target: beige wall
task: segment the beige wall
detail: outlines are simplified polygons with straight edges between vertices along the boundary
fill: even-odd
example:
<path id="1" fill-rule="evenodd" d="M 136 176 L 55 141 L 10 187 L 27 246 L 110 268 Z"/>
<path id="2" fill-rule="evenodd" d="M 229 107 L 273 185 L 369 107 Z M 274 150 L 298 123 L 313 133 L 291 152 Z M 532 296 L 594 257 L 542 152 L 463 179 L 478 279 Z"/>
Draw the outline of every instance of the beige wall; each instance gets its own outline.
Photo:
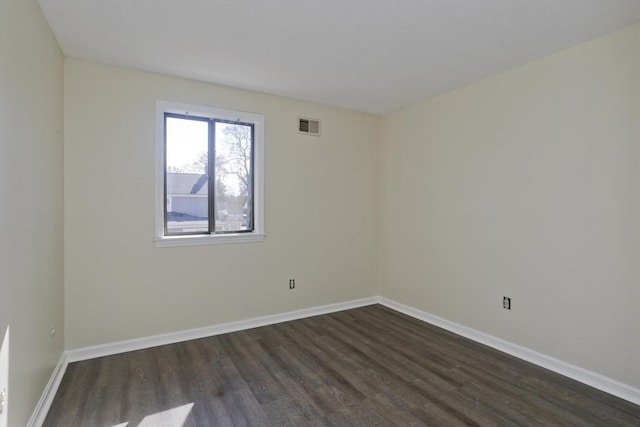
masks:
<path id="1" fill-rule="evenodd" d="M 9 426 L 25 426 L 63 350 L 63 66 L 63 57 L 36 1 L 19 1 L 0 1 L 0 341 L 9 325 L 11 329 L 9 360 Z M 58 333 L 52 338 L 49 331 L 54 325 Z"/>
<path id="2" fill-rule="evenodd" d="M 640 200 L 640 24 L 381 118 L 298 101 L 67 58 L 64 63 L 64 189 L 63 193 L 63 59 L 35 1 L 0 1 L 0 237 L 0 338 L 11 324 L 10 426 L 25 424 L 63 348 L 63 328 L 67 349 L 181 330 L 380 294 L 636 386 L 640 387 Z M 162 99 L 261 113 L 266 117 L 266 241 L 261 243 L 169 248 L 154 248 L 154 100 Z M 297 115 L 323 119 L 323 138 L 304 137 L 294 132 Z M 513 311 L 501 309 L 502 294 L 513 297 Z M 288 277 L 296 277 L 297 290 L 288 291 Z M 48 332 L 52 325 L 59 331 L 53 340 Z"/>
<path id="3" fill-rule="evenodd" d="M 640 23 L 617 32 L 410 107 L 384 118 L 381 158 L 382 205 L 381 288 L 384 296 L 638 387 L 640 382 L 640 131 L 639 127 Z M 512 297 L 513 310 L 505 311 L 501 306 L 503 294 Z"/>
<path id="4" fill-rule="evenodd" d="M 329 107 L 149 73 L 113 67 L 67 58 L 65 64 L 65 257 L 66 348 L 74 348 L 193 328 L 371 296 L 377 282 L 377 185 L 376 181 L 378 118 Z M 174 101 L 265 114 L 266 236 L 265 242 L 208 246 L 154 248 L 154 112 L 156 99 Z M 298 115 L 322 119 L 322 138 L 296 134 Z M 296 278 L 296 290 L 288 290 L 288 278 Z"/>

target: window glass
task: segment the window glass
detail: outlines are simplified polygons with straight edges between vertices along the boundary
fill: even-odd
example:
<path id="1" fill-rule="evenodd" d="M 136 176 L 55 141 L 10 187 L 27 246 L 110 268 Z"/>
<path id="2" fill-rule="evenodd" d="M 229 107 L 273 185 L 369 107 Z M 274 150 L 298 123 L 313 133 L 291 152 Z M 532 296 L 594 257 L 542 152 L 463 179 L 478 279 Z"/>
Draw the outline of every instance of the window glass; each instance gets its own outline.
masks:
<path id="1" fill-rule="evenodd" d="M 198 233 L 207 232 L 209 228 L 208 201 L 208 158 L 209 122 L 204 120 L 181 118 L 167 115 L 166 120 L 166 234 Z"/>
<path id="2" fill-rule="evenodd" d="M 216 216 L 215 227 L 215 232 L 233 232 L 253 230 L 253 177 L 252 166 L 253 126 L 249 124 L 242 124 L 222 122 L 215 122 L 215 199 L 214 203 Z"/>

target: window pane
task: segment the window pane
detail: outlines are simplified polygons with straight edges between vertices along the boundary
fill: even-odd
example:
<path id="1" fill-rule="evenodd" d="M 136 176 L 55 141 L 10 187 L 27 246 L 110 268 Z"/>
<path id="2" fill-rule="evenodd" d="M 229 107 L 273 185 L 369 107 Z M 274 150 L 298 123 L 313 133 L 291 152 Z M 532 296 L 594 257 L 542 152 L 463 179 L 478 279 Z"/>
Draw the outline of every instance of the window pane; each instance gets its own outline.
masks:
<path id="1" fill-rule="evenodd" d="M 216 158 L 215 163 L 215 215 L 216 232 L 228 232 L 253 231 L 253 173 L 252 169 L 253 163 L 252 157 L 253 145 L 253 126 L 251 125 L 216 122 L 215 135 Z"/>
<path id="2" fill-rule="evenodd" d="M 207 173 L 208 155 L 208 121 L 173 117 L 166 117 L 166 206 L 167 234 L 194 233 L 208 233 L 208 177 Z"/>

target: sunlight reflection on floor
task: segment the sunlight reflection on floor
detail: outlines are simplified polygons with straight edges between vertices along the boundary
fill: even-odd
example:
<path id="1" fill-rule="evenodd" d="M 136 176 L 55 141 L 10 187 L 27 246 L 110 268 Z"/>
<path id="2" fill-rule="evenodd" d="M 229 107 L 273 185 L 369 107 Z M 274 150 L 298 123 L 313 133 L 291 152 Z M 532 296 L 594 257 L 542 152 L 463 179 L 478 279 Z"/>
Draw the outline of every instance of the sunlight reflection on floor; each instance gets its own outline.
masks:
<path id="1" fill-rule="evenodd" d="M 146 416 L 137 427 L 182 427 L 184 424 L 194 404 L 193 402 L 188 404 L 171 409 Z M 114 427 L 131 427 L 128 422 L 127 422 L 112 426 Z"/>

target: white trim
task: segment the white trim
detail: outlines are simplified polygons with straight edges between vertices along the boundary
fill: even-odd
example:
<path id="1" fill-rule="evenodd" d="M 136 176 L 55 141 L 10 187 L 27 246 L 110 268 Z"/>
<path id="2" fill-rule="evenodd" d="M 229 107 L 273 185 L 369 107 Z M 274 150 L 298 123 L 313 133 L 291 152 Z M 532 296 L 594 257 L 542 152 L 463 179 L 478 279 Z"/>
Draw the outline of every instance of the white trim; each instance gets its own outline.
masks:
<path id="1" fill-rule="evenodd" d="M 164 334 L 139 338 L 94 346 L 68 350 L 66 354 L 68 363 L 153 347 L 228 333 L 314 316 L 336 312 L 378 303 L 378 297 L 370 297 L 361 299 L 309 308 L 277 314 L 263 316 L 249 319 Z"/>
<path id="2" fill-rule="evenodd" d="M 387 307 L 469 339 L 496 349 L 503 352 L 547 369 L 633 403 L 640 405 L 640 389 L 631 386 L 594 372 L 582 368 L 524 347 L 445 319 L 427 312 L 408 306 L 387 298 L 379 297 L 379 303 Z"/>
<path id="3" fill-rule="evenodd" d="M 238 243 L 263 242 L 266 236 L 264 234 L 248 233 L 239 233 L 235 234 L 204 235 L 194 236 L 170 236 L 154 239 L 154 243 L 156 247 L 192 246 L 217 244 Z"/>
<path id="4" fill-rule="evenodd" d="M 264 171 L 265 139 L 264 135 L 265 123 L 264 116 L 260 114 L 236 111 L 197 105 L 161 100 L 157 100 L 155 106 L 155 234 L 154 243 L 156 247 L 185 246 L 233 243 L 259 242 L 264 240 L 265 226 L 264 213 L 265 207 L 264 202 L 265 176 Z M 164 142 L 164 112 L 190 115 L 234 121 L 241 121 L 254 124 L 254 160 L 253 165 L 254 187 L 253 192 L 254 220 L 254 231 L 250 233 L 242 233 L 222 235 L 172 236 L 164 236 Z"/>
<path id="5" fill-rule="evenodd" d="M 39 427 L 43 424 L 60 384 L 69 362 L 68 361 L 66 353 L 63 353 L 58 363 L 54 369 L 40 399 L 37 404 L 27 425 L 27 427 Z"/>

